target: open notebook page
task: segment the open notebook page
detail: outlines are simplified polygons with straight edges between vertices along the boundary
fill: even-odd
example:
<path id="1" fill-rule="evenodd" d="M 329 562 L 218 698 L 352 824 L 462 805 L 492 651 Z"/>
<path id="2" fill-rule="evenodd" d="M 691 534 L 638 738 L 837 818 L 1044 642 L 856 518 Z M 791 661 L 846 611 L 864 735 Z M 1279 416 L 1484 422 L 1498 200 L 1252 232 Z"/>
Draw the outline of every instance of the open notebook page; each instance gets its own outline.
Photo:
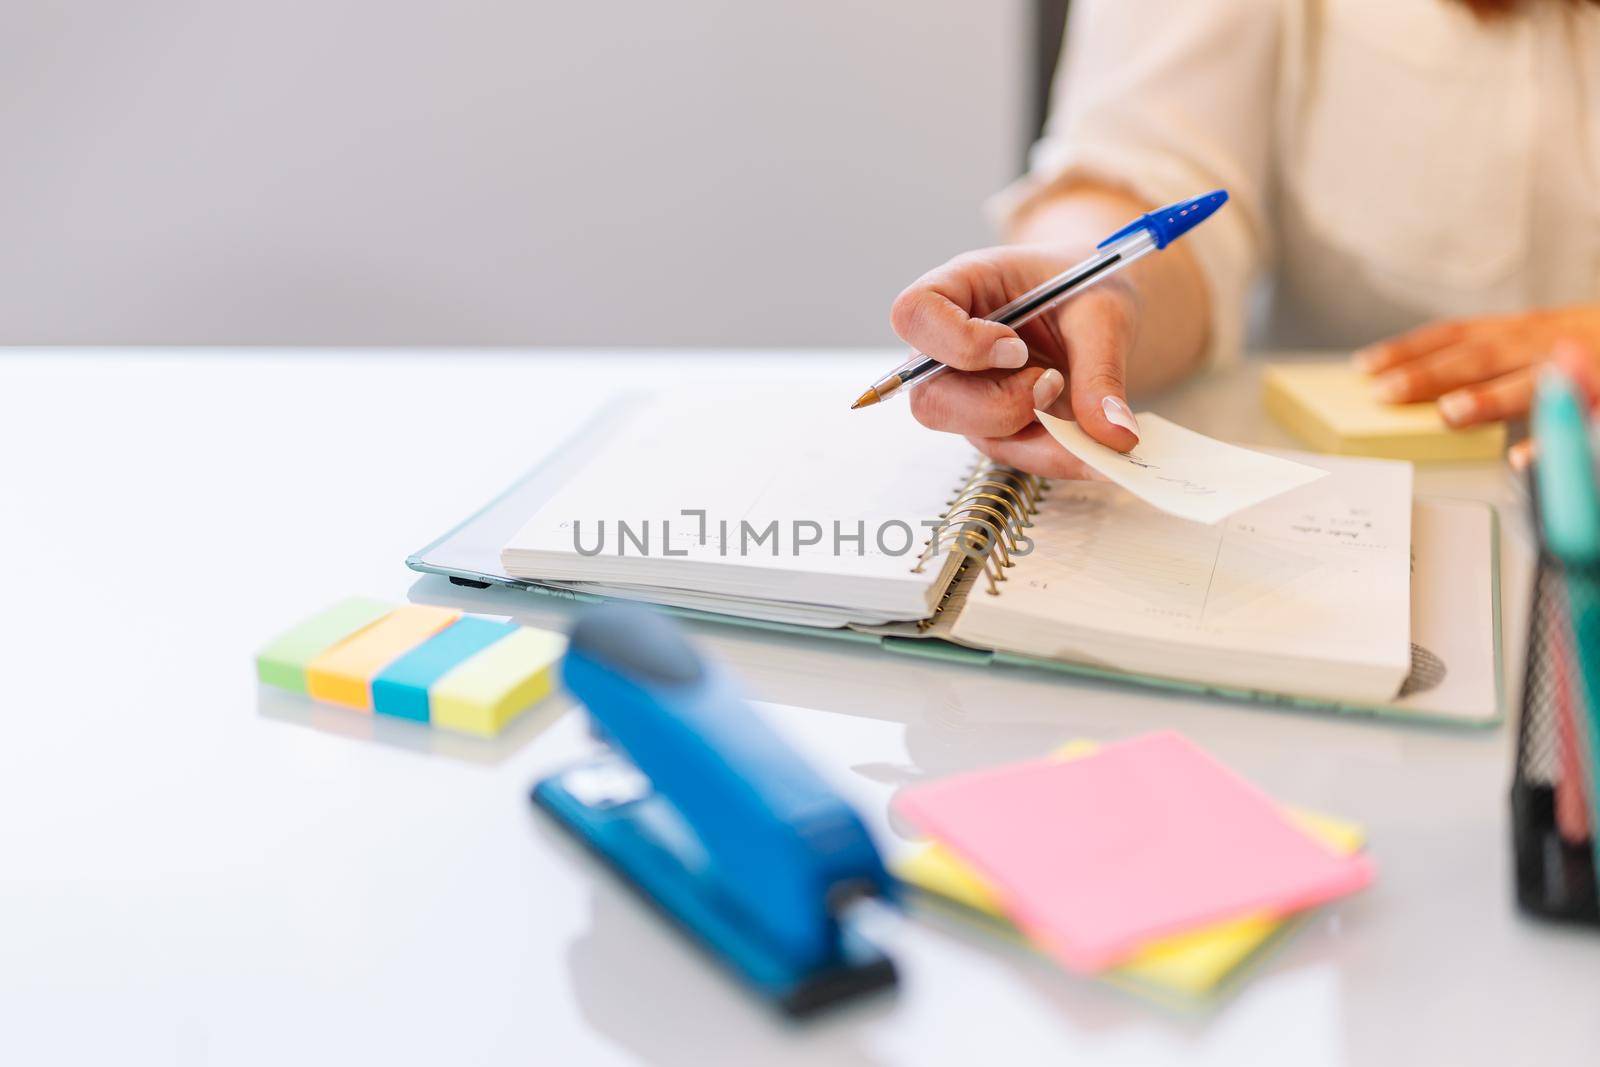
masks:
<path id="1" fill-rule="evenodd" d="M 954 639 L 979 646 L 1206 684 L 1346 701 L 1384 701 L 1394 696 L 1409 670 L 1412 471 L 1408 463 L 1292 454 L 1291 458 L 1330 471 L 1330 476 L 1236 514 L 1214 526 L 1165 515 L 1112 484 L 1053 482 L 1031 534 L 1036 547 L 1010 570 L 996 597 L 980 583 L 972 588 L 951 630 Z"/>
<path id="2" fill-rule="evenodd" d="M 903 403 L 852 412 L 835 390 L 697 390 L 660 393 L 609 440 L 592 442 L 595 457 L 533 515 L 501 552 L 506 573 L 519 578 L 675 588 L 710 596 L 741 597 L 837 607 L 871 621 L 921 618 L 931 613 L 950 569 L 941 557 L 916 573 L 913 568 L 929 529 L 977 457 L 960 437 L 931 433 L 916 424 Z"/>

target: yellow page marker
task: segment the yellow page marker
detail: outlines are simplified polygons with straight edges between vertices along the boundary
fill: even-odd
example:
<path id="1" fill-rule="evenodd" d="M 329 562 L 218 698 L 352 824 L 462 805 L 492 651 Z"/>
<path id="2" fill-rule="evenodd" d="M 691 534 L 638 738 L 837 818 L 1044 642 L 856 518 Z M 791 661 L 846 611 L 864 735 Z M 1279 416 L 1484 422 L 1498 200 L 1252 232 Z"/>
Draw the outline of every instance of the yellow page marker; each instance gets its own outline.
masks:
<path id="1" fill-rule="evenodd" d="M 1288 919 L 1265 916 L 1249 916 L 1152 942 L 1127 961 L 1105 973 L 1104 977 L 1117 983 L 1195 998 L 1211 992 L 1232 972 L 1278 933 Z M 940 844 L 931 844 L 896 864 L 896 876 L 919 889 L 962 906 L 997 922 L 1020 939 L 1005 917 L 1005 911 L 992 887 L 955 854 Z M 1312 812 L 1285 807 L 1284 814 L 1299 827 L 1343 856 L 1359 851 L 1366 838 L 1358 824 Z M 1092 754 L 1099 746 L 1089 741 L 1073 741 L 1055 751 L 1057 758 L 1070 759 Z"/>
<path id="2" fill-rule="evenodd" d="M 566 648 L 566 638 L 559 633 L 523 627 L 475 654 L 439 678 L 430 689 L 430 715 L 433 726 L 490 737 L 499 733 L 509 721 L 552 689 L 554 667 Z"/>
<path id="3" fill-rule="evenodd" d="M 461 615 L 460 611 L 425 605 L 405 605 L 319 655 L 308 664 L 306 670 L 306 692 L 314 699 L 371 712 L 371 682 L 389 663 L 456 621 Z"/>

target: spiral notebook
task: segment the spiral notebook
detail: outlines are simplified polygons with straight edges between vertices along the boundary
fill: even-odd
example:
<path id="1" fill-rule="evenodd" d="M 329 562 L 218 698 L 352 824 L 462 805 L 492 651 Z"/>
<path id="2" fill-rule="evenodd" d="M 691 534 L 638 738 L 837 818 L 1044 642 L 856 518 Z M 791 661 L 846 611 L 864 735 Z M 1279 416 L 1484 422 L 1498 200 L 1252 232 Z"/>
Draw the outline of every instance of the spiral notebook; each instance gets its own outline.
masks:
<path id="1" fill-rule="evenodd" d="M 508 584 L 556 595 L 634 599 L 714 618 L 877 641 L 886 647 L 945 658 L 1050 666 L 1080 673 L 1320 706 L 1491 722 L 1499 711 L 1493 512 L 1482 504 L 1412 501 L 1409 465 L 1387 461 L 1285 454 L 1328 471 L 1328 476 L 1209 526 L 1165 515 L 1113 484 L 1043 481 L 982 461 L 962 438 L 916 427 L 905 404 L 852 413 L 833 396 L 797 390 L 769 396 L 699 390 L 628 399 L 604 415 L 570 447 L 408 563 L 467 584 Z M 1454 661 L 1446 674 L 1417 689 L 1417 647 Z"/>

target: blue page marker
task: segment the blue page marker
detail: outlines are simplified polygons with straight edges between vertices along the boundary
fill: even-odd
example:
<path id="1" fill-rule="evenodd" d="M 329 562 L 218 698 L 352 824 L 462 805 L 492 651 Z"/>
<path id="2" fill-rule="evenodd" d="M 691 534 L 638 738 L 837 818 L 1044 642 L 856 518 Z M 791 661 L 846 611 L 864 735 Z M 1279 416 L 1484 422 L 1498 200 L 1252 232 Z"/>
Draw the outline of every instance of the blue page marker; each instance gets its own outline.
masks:
<path id="1" fill-rule="evenodd" d="M 428 639 L 387 666 L 372 682 L 373 709 L 375 713 L 424 722 L 430 722 L 429 690 L 439 678 L 467 659 L 518 629 L 514 624 L 467 616 L 463 616 L 451 626 Z"/>

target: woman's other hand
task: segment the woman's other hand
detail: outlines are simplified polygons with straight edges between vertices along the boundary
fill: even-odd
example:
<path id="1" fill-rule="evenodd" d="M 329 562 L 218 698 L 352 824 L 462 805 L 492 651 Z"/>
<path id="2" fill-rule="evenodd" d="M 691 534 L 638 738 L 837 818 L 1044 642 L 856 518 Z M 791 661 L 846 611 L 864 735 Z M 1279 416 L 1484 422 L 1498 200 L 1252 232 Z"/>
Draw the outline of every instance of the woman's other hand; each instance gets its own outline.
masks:
<path id="1" fill-rule="evenodd" d="M 1570 339 L 1600 351 L 1600 307 L 1586 305 L 1518 314 L 1437 322 L 1362 349 L 1353 356 L 1358 367 L 1373 377 L 1373 386 L 1382 399 L 1395 403 L 1436 400 L 1443 419 L 1455 428 L 1524 416 L 1529 410 L 1539 365 L 1548 359 L 1559 340 Z"/>

